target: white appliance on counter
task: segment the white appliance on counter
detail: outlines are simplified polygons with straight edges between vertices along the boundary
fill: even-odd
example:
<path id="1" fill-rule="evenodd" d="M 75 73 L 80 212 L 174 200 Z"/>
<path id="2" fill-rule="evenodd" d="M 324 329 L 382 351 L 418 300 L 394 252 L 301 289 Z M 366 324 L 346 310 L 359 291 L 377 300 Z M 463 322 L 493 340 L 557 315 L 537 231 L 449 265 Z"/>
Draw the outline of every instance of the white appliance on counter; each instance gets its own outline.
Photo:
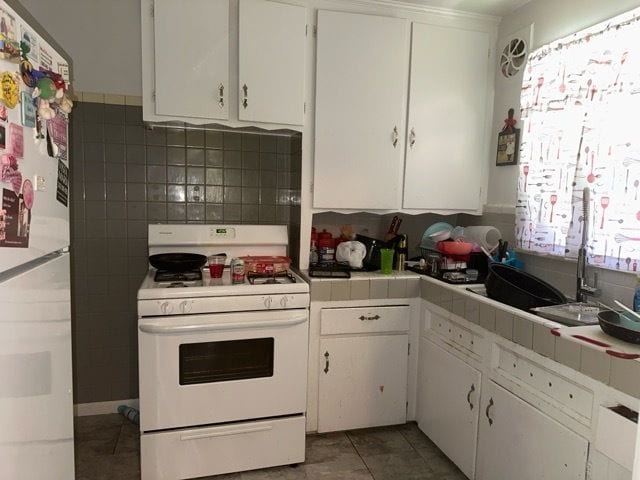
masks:
<path id="1" fill-rule="evenodd" d="M 201 279 L 183 278 L 154 280 L 157 271 L 151 267 L 138 292 L 139 387 L 141 419 L 141 471 L 143 480 L 177 480 L 303 462 L 305 457 L 305 425 L 309 308 L 309 285 L 293 271 L 284 276 L 267 278 L 267 283 L 245 281 L 241 284 L 232 284 L 229 269 L 225 268 L 222 279 L 212 279 L 206 266 Z M 174 253 L 227 254 L 227 259 L 244 255 L 286 255 L 288 243 L 287 227 L 263 225 L 149 225 L 149 254 Z"/>
<path id="2" fill-rule="evenodd" d="M 32 90 L 21 79 L 19 62 L 4 58 L 0 60 L 3 89 L 13 83 L 19 90 L 19 102 L 10 109 L 11 99 L 1 102 L 0 129 L 0 478 L 14 480 L 40 478 L 67 480 L 74 478 L 74 457 L 69 243 L 68 153 L 67 119 L 59 114 L 51 124 L 40 123 L 42 138 L 36 138 L 35 108 L 30 112 Z M 0 32 L 11 40 L 29 42 L 32 50 L 28 57 L 34 71 L 42 67 L 69 75 L 70 58 L 18 2 L 1 0 L 0 5 Z M 47 126 L 56 126 L 56 149 L 50 142 L 47 150 Z M 16 72 L 12 81 L 8 72 Z"/>

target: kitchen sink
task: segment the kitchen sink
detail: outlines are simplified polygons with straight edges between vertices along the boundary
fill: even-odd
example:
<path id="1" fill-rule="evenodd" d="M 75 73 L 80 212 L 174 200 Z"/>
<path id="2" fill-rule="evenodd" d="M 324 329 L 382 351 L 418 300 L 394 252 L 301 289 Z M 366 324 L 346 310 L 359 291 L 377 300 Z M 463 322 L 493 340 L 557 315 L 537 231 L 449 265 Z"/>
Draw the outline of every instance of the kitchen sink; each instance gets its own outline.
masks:
<path id="1" fill-rule="evenodd" d="M 596 305 L 591 303 L 581 302 L 576 302 L 544 307 L 540 307 L 532 308 L 531 311 L 541 317 L 569 326 L 598 325 L 598 315 L 600 308 Z"/>
<path id="2" fill-rule="evenodd" d="M 531 312 L 541 317 L 569 326 L 598 325 L 598 313 L 601 309 L 596 304 L 584 302 L 574 302 L 544 307 L 537 307 L 530 309 Z M 479 295 L 487 297 L 486 288 L 482 285 L 467 287 L 466 290 Z"/>

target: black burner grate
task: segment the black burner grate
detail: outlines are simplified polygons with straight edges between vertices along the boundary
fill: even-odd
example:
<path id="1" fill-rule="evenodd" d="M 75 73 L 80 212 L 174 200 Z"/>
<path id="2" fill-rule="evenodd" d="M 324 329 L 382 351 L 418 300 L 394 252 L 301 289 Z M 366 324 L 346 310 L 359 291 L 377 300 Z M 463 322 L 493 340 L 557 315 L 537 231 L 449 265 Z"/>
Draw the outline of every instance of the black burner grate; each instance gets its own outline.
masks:
<path id="1" fill-rule="evenodd" d="M 154 282 L 185 282 L 198 281 L 202 280 L 202 273 L 200 269 L 181 272 L 176 272 L 161 270 L 156 271 L 154 278 Z"/>
<path id="2" fill-rule="evenodd" d="M 258 273 L 250 272 L 247 274 L 247 278 L 250 284 L 254 285 L 257 284 L 273 284 L 296 283 L 295 277 L 288 271 L 282 271 L 284 272 L 270 273 Z"/>

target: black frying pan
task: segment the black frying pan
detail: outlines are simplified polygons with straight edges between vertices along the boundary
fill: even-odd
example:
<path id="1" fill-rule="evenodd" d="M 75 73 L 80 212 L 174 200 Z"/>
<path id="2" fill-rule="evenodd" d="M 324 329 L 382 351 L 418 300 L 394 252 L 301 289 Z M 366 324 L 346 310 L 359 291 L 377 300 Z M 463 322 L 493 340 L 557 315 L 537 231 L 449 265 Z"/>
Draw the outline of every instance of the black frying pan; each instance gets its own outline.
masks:
<path id="1" fill-rule="evenodd" d="M 637 322 L 618 312 L 609 310 L 603 310 L 598 315 L 599 323 L 602 330 L 607 334 L 624 341 L 636 344 L 640 344 L 640 322 Z"/>
<path id="2" fill-rule="evenodd" d="M 158 254 L 149 256 L 149 261 L 152 266 L 159 270 L 164 270 L 174 272 L 184 272 L 199 269 L 206 263 L 207 257 L 199 254 L 185 253 L 167 253 L 163 254 Z"/>

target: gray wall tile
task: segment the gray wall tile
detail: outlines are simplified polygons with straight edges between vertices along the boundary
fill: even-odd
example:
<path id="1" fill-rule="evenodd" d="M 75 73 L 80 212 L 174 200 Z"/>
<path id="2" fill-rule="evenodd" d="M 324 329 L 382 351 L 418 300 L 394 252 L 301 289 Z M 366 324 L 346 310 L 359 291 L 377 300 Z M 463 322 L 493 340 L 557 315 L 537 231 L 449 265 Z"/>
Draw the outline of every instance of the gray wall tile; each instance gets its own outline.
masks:
<path id="1" fill-rule="evenodd" d="M 287 204 L 276 210 L 277 151 L 277 138 L 269 136 L 157 127 L 148 130 L 143 126 L 141 107 L 77 103 L 71 118 L 70 139 L 71 143 L 72 295 L 74 358 L 74 395 L 77 403 L 137 398 L 136 292 L 147 269 L 147 229 L 150 222 L 272 223 L 278 221 L 290 222 L 291 244 L 295 250 L 300 211 Z M 295 200 L 299 197 L 299 177 L 290 174 L 287 195 Z M 261 189 L 264 155 L 274 156 L 266 163 L 268 189 Z"/>

